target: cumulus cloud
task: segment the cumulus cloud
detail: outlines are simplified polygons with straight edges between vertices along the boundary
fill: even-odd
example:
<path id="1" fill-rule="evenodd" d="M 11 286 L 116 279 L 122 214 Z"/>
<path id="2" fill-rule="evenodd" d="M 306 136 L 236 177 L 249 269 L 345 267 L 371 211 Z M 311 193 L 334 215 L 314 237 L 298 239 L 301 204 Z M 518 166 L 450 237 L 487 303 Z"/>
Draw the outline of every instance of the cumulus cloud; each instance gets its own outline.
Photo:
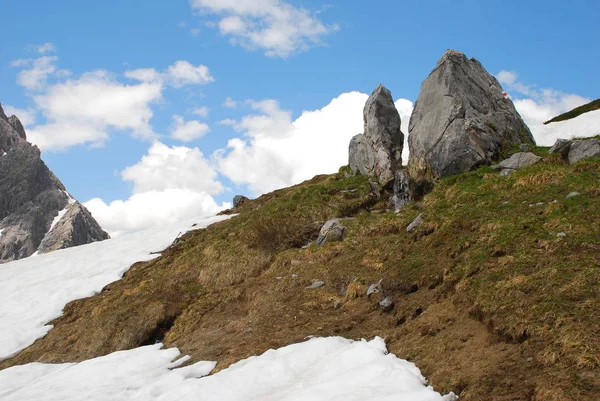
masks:
<path id="1" fill-rule="evenodd" d="M 204 65 L 194 65 L 185 60 L 180 60 L 169 66 L 162 73 L 153 68 L 143 68 L 126 71 L 124 75 L 128 78 L 134 79 L 143 82 L 159 82 L 173 87 L 178 88 L 188 85 L 202 85 L 210 83 L 215 80 L 211 75 L 208 67 Z"/>
<path id="2" fill-rule="evenodd" d="M 83 75 L 77 79 L 71 79 L 49 86 L 44 93 L 34 96 L 35 103 L 47 119 L 47 123 L 32 128 L 30 139 L 44 150 L 63 150 L 74 145 L 89 143 L 100 146 L 108 137 L 108 129 L 130 130 L 136 137 L 149 138 L 155 136 L 149 123 L 153 113 L 150 105 L 161 99 L 162 88 L 160 84 L 143 82 L 135 85 L 127 85 L 119 82 L 110 74 L 105 71 L 94 71 Z"/>
<path id="3" fill-rule="evenodd" d="M 32 60 L 17 60 L 13 61 L 12 65 L 18 67 L 26 66 L 29 67 L 19 72 L 17 79 L 17 83 L 27 89 L 35 91 L 43 89 L 47 83 L 48 77 L 56 71 L 56 67 L 55 64 L 57 60 L 57 56 L 45 56 Z"/>
<path id="4" fill-rule="evenodd" d="M 106 130 L 84 123 L 55 122 L 36 126 L 27 130 L 27 140 L 36 145 L 43 150 L 64 150 L 73 146 L 87 144 L 91 147 L 101 147 L 109 136 Z"/>
<path id="5" fill-rule="evenodd" d="M 206 84 L 214 81 L 214 78 L 210 74 L 208 67 L 204 65 L 199 65 L 195 66 L 189 62 L 180 60 L 175 62 L 175 63 L 167 68 L 166 75 L 166 79 L 169 84 L 177 88 L 191 84 Z"/>
<path id="6" fill-rule="evenodd" d="M 201 106 L 203 107 L 198 107 L 187 111 L 191 113 L 191 114 L 198 115 L 202 117 L 207 117 L 209 113 L 209 108 L 205 106 Z"/>
<path id="7" fill-rule="evenodd" d="M 552 145 L 556 139 L 577 136 L 595 135 L 600 129 L 600 121 L 597 122 L 597 129 L 590 132 L 590 126 L 589 117 L 583 118 L 577 118 L 569 122 L 569 132 L 565 132 L 564 124 L 553 124 L 543 125 L 543 123 L 558 115 L 591 101 L 591 99 L 549 88 L 542 88 L 519 81 L 517 72 L 502 70 L 496 76 L 499 81 L 509 93 L 517 110 L 532 132 L 536 141 L 539 145 L 548 146 Z"/>
<path id="8" fill-rule="evenodd" d="M 47 42 L 43 44 L 36 47 L 36 51 L 41 54 L 44 54 L 50 52 L 55 52 L 56 50 L 56 48 L 54 44 L 50 42 Z"/>
<path id="9" fill-rule="evenodd" d="M 189 142 L 202 137 L 210 131 L 209 126 L 205 123 L 195 120 L 185 121 L 183 117 L 178 115 L 173 115 L 173 124 L 171 128 L 171 138 L 185 142 Z"/>
<path id="10" fill-rule="evenodd" d="M 230 108 L 236 108 L 237 106 L 237 102 L 230 97 L 227 97 L 222 104 L 223 107 Z"/>
<path id="11" fill-rule="evenodd" d="M 19 84 L 35 92 L 31 93 L 36 106 L 35 112 L 41 113 L 46 121 L 36 126 L 28 126 L 28 138 L 44 151 L 60 151 L 76 145 L 102 146 L 113 130 L 125 131 L 136 137 L 144 139 L 155 139 L 156 135 L 150 123 L 153 113 L 152 106 L 162 100 L 162 94 L 166 86 L 179 88 L 186 85 L 202 85 L 214 81 L 207 66 L 194 64 L 181 60 L 177 61 L 160 73 L 151 67 L 125 71 L 124 76 L 139 82 L 132 84 L 122 83 L 116 75 L 102 70 L 87 72 L 75 78 L 69 78 L 71 72 L 56 68 L 57 56 L 43 56 L 36 59 L 16 60 L 11 64 L 23 69 L 19 72 L 17 80 Z M 176 120 L 172 134 L 173 138 L 186 141 L 198 138 L 210 130 L 206 124 L 196 121 L 187 122 Z M 51 76 L 54 80 L 53 84 L 48 82 Z M 47 52 L 51 47 L 43 45 Z"/>
<path id="12" fill-rule="evenodd" d="M 218 205 L 210 195 L 186 189 L 167 189 L 163 191 L 151 191 L 133 195 L 126 200 L 116 200 L 107 204 L 100 198 L 90 199 L 85 205 L 104 229 L 114 238 L 129 232 L 137 231 L 153 227 L 160 229 L 160 226 L 183 220 L 212 215 L 225 208 L 230 207 L 228 204 Z"/>
<path id="13" fill-rule="evenodd" d="M 348 163 L 348 143 L 353 136 L 363 131 L 363 123 L 362 112 L 368 95 L 356 91 L 340 95 L 320 110 L 303 112 L 295 121 L 291 121 L 291 112 L 282 110 L 277 102 L 273 100 L 254 101 L 247 104 L 258 113 L 247 115 L 237 122 L 228 121 L 238 131 L 244 134 L 243 138 L 234 138 L 229 141 L 226 148 L 217 151 L 211 156 L 220 173 L 239 185 L 247 185 L 255 195 L 286 186 L 295 184 L 319 174 L 336 172 L 339 167 Z M 412 109 L 412 102 L 401 98 L 396 103 L 402 118 L 402 127 L 405 134 Z"/>
<path id="14" fill-rule="evenodd" d="M 123 180 L 131 182 L 133 186 L 132 196 L 125 200 L 117 200 L 107 203 L 98 198 L 90 199 L 85 205 L 104 228 L 113 236 L 186 219 L 214 214 L 231 205 L 227 204 L 218 205 L 212 195 L 222 192 L 223 186 L 217 179 L 217 173 L 198 148 L 181 147 L 177 146 L 170 147 L 160 142 L 154 142 L 139 162 L 123 170 L 120 174 Z"/>
<path id="15" fill-rule="evenodd" d="M 296 7 L 282 0 L 191 0 L 190 3 L 193 9 L 202 13 L 218 15 L 219 20 L 216 25 L 222 35 L 229 36 L 231 43 L 251 50 L 262 49 L 268 57 L 278 57 L 285 58 L 299 51 L 305 51 L 313 46 L 322 44 L 323 37 L 340 29 L 338 25 L 326 25 L 318 17 L 318 13 L 300 7 Z"/>

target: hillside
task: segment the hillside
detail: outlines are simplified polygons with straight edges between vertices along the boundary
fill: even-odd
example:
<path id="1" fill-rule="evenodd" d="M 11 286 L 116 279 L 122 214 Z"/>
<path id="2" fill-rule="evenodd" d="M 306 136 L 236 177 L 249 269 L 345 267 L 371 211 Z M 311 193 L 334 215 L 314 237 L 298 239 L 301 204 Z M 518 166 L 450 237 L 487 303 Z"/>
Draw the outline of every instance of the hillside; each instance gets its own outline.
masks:
<path id="1" fill-rule="evenodd" d="M 546 125 L 554 122 L 565 121 L 575 118 L 585 113 L 592 112 L 590 111 L 600 110 L 600 98 L 583 105 L 575 108 L 569 111 L 559 115 L 543 123 Z"/>
<path id="2" fill-rule="evenodd" d="M 461 400 L 591 400 L 600 396 L 600 260 L 600 164 L 597 158 L 570 165 L 544 148 L 535 148 L 543 161 L 502 177 L 489 167 L 440 179 L 430 194 L 404 207 L 398 214 L 386 210 L 387 203 L 371 192 L 367 176 L 350 176 L 346 167 L 333 176 L 318 176 L 297 186 L 276 191 L 246 202 L 231 212 L 239 215 L 200 231 L 189 232 L 154 260 L 135 264 L 122 279 L 106 286 L 100 294 L 68 304 L 62 317 L 52 322 L 54 329 L 16 357 L 2 362 L 0 368 L 33 361 L 48 362 L 79 361 L 121 350 L 162 341 L 192 356 L 193 361 L 216 359 L 218 371 L 243 358 L 314 336 L 340 336 L 356 339 L 383 336 L 391 353 L 416 363 L 438 392 L 456 391 Z M 305 246 L 316 239 L 321 224 L 332 217 L 344 217 L 345 236 L 342 242 Z M 396 306 L 389 312 L 382 311 L 378 302 L 389 295 Z M 405 228 L 422 212 L 425 222 L 409 234 Z M 368 287 L 381 280 L 381 291 L 366 296 Z M 325 283 L 319 288 L 308 288 L 317 280 Z M 575 190 L 580 195 L 566 197 Z"/>

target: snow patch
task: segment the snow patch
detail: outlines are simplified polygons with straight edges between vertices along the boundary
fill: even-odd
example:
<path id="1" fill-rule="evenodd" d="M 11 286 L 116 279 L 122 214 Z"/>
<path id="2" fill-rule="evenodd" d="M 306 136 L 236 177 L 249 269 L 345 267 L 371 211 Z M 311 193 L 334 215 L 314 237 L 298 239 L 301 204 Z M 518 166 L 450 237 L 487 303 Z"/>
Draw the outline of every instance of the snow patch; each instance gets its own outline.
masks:
<path id="1" fill-rule="evenodd" d="M 68 205 L 67 207 L 66 207 L 62 210 L 58 212 L 57 216 L 55 216 L 47 233 L 51 232 L 52 230 L 55 226 L 62 218 L 67 212 L 69 209 Z"/>
<path id="2" fill-rule="evenodd" d="M 67 191 L 63 191 L 63 192 L 68 198 L 68 204 L 71 205 L 75 203 L 76 201 Z"/>
<path id="3" fill-rule="evenodd" d="M 89 401 L 112 400 L 183 400 L 222 401 L 323 401 L 335 400 L 354 401 L 452 401 L 457 399 L 452 393 L 444 396 L 434 391 L 414 364 L 387 353 L 384 341 L 378 337 L 370 341 L 354 341 L 338 337 L 312 339 L 303 343 L 291 345 L 243 360 L 212 376 L 205 377 L 215 366 L 215 362 L 200 362 L 186 367 L 174 369 L 181 361 L 170 362 L 180 354 L 177 349 L 161 349 L 162 343 L 115 353 L 83 362 L 54 365 L 35 363 L 10 368 L 0 371 L 0 396 L 3 400 L 30 401 L 44 399 L 71 401 L 85 399 Z"/>
<path id="4" fill-rule="evenodd" d="M 173 240 L 180 232 L 205 227 L 210 224 L 230 218 L 232 216 L 215 216 L 151 229 L 112 239 L 38 255 L 34 258 L 27 258 L 0 265 L 0 360 L 13 356 L 47 333 L 53 327 L 45 323 L 61 316 L 63 308 L 68 302 L 96 294 L 106 285 L 121 278 L 123 274 L 134 262 L 150 260 L 160 255 L 149 253 L 162 250 L 171 244 Z M 194 223 L 198 223 L 194 228 L 189 227 Z"/>

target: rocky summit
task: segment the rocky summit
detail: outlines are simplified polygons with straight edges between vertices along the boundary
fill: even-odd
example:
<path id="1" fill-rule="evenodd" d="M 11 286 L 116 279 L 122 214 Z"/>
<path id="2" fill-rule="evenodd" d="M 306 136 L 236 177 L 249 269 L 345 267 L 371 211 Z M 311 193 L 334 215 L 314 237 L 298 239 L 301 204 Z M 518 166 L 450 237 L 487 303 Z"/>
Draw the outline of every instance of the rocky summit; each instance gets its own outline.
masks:
<path id="1" fill-rule="evenodd" d="M 349 146 L 349 165 L 353 172 L 376 177 L 380 184 L 384 187 L 393 183 L 396 171 L 401 167 L 401 155 L 403 147 L 404 135 L 400 130 L 401 120 L 399 114 L 394 104 L 392 96 L 389 90 L 380 84 L 368 98 L 363 111 L 364 127 L 364 132 L 353 137 Z"/>
<path id="2" fill-rule="evenodd" d="M 85 207 L 72 199 L 59 179 L 52 173 L 41 159 L 39 149 L 26 140 L 26 134 L 22 124 L 16 116 L 7 117 L 0 105 L 0 263 L 28 257 L 37 251 L 41 253 L 109 238 L 108 234 L 103 231 Z"/>
<path id="3" fill-rule="evenodd" d="M 409 164 L 409 172 L 416 181 L 429 181 L 433 178 L 447 176 L 465 172 L 482 165 L 490 164 L 521 144 L 535 144 L 534 140 L 530 131 L 519 115 L 510 99 L 506 96 L 497 80 L 487 72 L 480 62 L 474 59 L 468 59 L 463 53 L 447 50 L 434 69 L 422 84 L 419 95 L 410 119 L 408 143 L 410 151 Z"/>

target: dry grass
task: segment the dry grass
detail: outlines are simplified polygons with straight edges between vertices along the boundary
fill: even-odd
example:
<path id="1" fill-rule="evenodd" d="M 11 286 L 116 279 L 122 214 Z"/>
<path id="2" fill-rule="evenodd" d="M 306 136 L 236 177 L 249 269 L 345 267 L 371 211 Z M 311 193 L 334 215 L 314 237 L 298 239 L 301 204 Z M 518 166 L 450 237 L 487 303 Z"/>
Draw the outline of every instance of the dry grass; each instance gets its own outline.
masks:
<path id="1" fill-rule="evenodd" d="M 441 180 L 416 209 L 407 206 L 400 214 L 368 212 L 368 208 L 382 204 L 369 197 L 368 181 L 362 177 L 320 176 L 306 183 L 272 193 L 241 205 L 239 216 L 201 231 L 190 232 L 158 259 L 134 265 L 123 279 L 108 286 L 97 296 L 71 303 L 48 335 L 2 367 L 32 361 L 75 361 L 160 340 L 189 354 L 196 360 L 219 360 L 218 370 L 248 356 L 304 339 L 310 335 L 338 335 L 355 338 L 385 337 L 391 352 L 415 362 L 439 392 L 458 391 L 462 401 L 486 399 L 490 401 L 559 399 L 563 401 L 600 399 L 600 387 L 594 382 L 600 369 L 600 261 L 600 208 L 597 166 L 587 163 L 572 166 L 546 161 L 502 178 L 485 169 Z M 304 249 L 299 247 L 315 237 L 319 225 L 314 222 L 351 215 L 357 218 L 345 221 L 345 241 Z M 383 314 L 377 303 L 387 294 L 395 299 L 394 311 Z M 426 222 L 410 234 L 404 228 L 422 211 Z M 368 285 L 382 280 L 382 292 L 366 296 Z M 322 288 L 306 289 L 316 279 L 326 283 Z M 581 192 L 580 197 L 564 198 L 572 190 Z M 555 237 L 559 230 L 568 233 L 564 239 Z"/>

